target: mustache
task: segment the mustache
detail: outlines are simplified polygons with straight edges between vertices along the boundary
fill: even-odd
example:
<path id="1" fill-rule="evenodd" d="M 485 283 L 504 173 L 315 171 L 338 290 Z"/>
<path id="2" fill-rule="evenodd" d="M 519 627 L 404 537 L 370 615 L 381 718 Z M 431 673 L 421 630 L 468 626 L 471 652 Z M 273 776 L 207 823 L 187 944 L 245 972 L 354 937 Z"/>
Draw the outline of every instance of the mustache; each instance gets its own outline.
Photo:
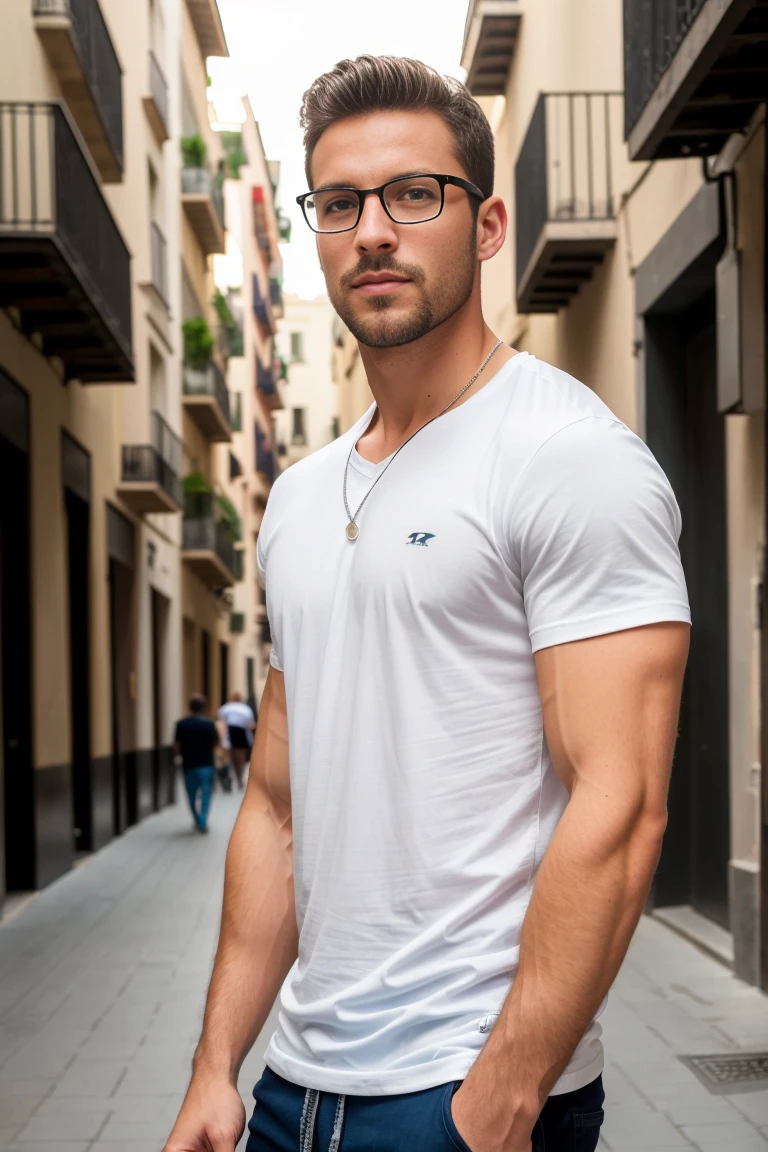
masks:
<path id="1" fill-rule="evenodd" d="M 411 280 L 418 285 L 423 286 L 424 282 L 424 273 L 418 266 L 400 263 L 387 253 L 376 257 L 370 256 L 362 256 L 355 267 L 341 276 L 340 283 L 342 288 L 349 289 L 354 281 L 363 274 L 387 271 L 398 273 Z"/>

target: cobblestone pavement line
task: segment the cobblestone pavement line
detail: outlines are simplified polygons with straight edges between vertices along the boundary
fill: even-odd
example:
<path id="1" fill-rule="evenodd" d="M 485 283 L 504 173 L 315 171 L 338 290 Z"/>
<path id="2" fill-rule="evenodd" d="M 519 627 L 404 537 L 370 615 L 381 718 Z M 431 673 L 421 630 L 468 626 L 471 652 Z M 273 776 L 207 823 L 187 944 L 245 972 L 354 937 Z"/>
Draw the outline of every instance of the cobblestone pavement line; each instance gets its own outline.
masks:
<path id="1" fill-rule="evenodd" d="M 187 1081 L 218 929 L 224 856 L 240 795 L 215 796 L 210 835 L 193 833 L 187 811 L 179 805 L 150 818 L 40 894 L 0 929 L 0 1152 L 159 1152 L 175 1116 Z M 606 1121 L 601 1142 L 603 1152 L 698 1150 L 702 1152 L 768 1152 L 768 1091 L 715 1097 L 676 1057 L 681 1054 L 768 1050 L 768 999 L 656 921 L 644 917 L 602 1019 L 606 1046 Z M 244 1067 L 240 1087 L 247 1108 L 273 1022 L 269 1021 Z"/>

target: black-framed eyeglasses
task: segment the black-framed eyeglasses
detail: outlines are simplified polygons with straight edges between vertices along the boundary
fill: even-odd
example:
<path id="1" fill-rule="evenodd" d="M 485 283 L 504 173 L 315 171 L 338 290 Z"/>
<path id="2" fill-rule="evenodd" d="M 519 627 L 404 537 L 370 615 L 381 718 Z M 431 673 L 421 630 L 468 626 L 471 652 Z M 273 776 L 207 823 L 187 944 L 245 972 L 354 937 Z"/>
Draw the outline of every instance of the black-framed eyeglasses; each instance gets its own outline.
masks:
<path id="1" fill-rule="evenodd" d="M 358 189 L 347 186 L 331 186 L 304 193 L 296 198 L 308 225 L 314 232 L 322 234 L 349 231 L 356 228 L 361 218 L 366 198 L 371 195 L 377 195 L 390 220 L 398 224 L 415 224 L 433 220 L 441 214 L 444 206 L 446 185 L 452 185 L 463 189 L 470 195 L 485 201 L 485 195 L 478 186 L 457 176 L 435 174 L 414 174 L 393 179 L 376 188 Z"/>

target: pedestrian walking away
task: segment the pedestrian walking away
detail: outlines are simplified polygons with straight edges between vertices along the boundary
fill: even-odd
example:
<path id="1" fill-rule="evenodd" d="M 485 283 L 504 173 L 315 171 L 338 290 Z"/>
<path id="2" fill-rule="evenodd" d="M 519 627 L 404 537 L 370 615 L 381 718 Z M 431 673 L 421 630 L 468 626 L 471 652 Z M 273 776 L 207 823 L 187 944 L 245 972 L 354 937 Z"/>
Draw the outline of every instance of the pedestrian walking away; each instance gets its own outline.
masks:
<path id="1" fill-rule="evenodd" d="M 242 694 L 236 691 L 231 694 L 229 701 L 220 707 L 217 713 L 217 720 L 221 723 L 223 730 L 221 734 L 222 744 L 226 738 L 226 745 L 230 751 L 231 759 L 239 789 L 243 790 L 245 768 L 250 758 L 250 754 L 256 723 L 255 715 L 251 707 L 244 702 Z"/>
<path id="2" fill-rule="evenodd" d="M 680 515 L 669 482 L 648 449 L 584 383 L 499 339 L 484 323 L 480 269 L 501 250 L 508 229 L 504 201 L 494 193 L 493 136 L 483 113 L 464 86 L 411 59 L 364 56 L 343 62 L 311 84 L 301 109 L 309 189 L 296 198 L 314 235 L 330 301 L 358 343 L 374 403 L 348 432 L 281 474 L 271 491 L 256 547 L 273 642 L 248 781 L 228 852 L 221 932 L 191 1082 L 164 1152 L 233 1152 L 247 1122 L 236 1076 L 277 998 L 279 1009 L 248 1127 L 247 1152 L 595 1152 L 603 1119 L 601 1011 L 644 907 L 660 852 L 691 618 L 679 553 Z"/>
<path id="3" fill-rule="evenodd" d="M 219 739 L 215 723 L 206 715 L 208 704 L 204 695 L 195 694 L 190 697 L 189 704 L 190 715 L 177 722 L 174 740 L 174 755 L 181 760 L 185 786 L 195 826 L 202 833 L 208 832 L 208 821 L 214 778 L 214 762 Z"/>

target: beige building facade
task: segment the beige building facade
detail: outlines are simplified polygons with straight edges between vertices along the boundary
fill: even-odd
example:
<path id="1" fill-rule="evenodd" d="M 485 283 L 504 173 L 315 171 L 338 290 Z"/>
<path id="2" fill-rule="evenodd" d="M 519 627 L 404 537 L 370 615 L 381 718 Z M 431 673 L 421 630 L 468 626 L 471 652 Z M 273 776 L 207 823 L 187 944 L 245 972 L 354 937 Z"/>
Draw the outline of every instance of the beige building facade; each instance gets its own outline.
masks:
<path id="1" fill-rule="evenodd" d="M 326 296 L 308 300 L 289 295 L 285 299 L 285 312 L 279 326 L 277 345 L 279 357 L 290 366 L 289 376 L 283 388 L 284 409 L 276 416 L 276 438 L 280 460 L 285 467 L 324 446 L 339 435 L 339 415 L 337 409 L 338 390 L 332 376 L 334 322 L 337 318 Z"/>
<path id="2" fill-rule="evenodd" d="M 228 53 L 215 0 L 12 0 L 8 36 L 0 47 L 0 458 L 0 673 L 2 685 L 1 894 L 41 888 L 70 867 L 77 854 L 94 850 L 174 797 L 172 733 L 186 690 L 206 688 L 214 706 L 229 689 L 255 683 L 263 648 L 254 642 L 246 654 L 235 607 L 252 563 L 230 451 L 245 466 L 252 437 L 234 430 L 228 385 L 255 392 L 257 341 L 229 344 L 233 332 L 215 289 L 212 258 L 226 246 L 227 159 L 222 136 L 210 126 L 206 58 Z M 274 194 L 256 132 L 255 160 L 270 212 Z M 246 608 L 253 620 L 258 606 L 255 584 Z"/>
<path id="3" fill-rule="evenodd" d="M 654 910 L 731 962 L 746 979 L 765 984 L 762 903 L 761 645 L 765 515 L 765 111 L 745 78 L 759 53 L 765 10 L 758 5 L 699 0 L 677 8 L 661 34 L 661 8 L 634 0 L 589 0 L 576 6 L 557 0 L 471 0 L 462 55 L 469 88 L 484 107 L 495 135 L 497 186 L 510 214 L 505 248 L 483 270 L 483 300 L 487 321 L 502 339 L 570 372 L 594 389 L 619 417 L 647 441 L 672 481 L 684 518 L 682 551 L 695 622 L 670 801 L 670 822 L 653 894 Z"/>

